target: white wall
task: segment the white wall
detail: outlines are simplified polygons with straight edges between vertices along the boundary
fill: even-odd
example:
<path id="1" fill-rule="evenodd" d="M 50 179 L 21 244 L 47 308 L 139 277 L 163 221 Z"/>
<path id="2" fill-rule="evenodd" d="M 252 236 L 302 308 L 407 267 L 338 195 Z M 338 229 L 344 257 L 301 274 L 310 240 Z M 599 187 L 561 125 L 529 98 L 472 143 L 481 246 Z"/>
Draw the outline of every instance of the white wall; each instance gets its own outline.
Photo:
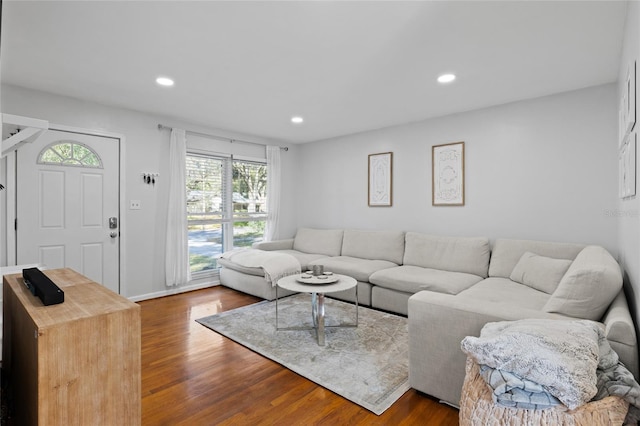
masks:
<path id="1" fill-rule="evenodd" d="M 124 232 L 123 240 L 126 257 L 124 264 L 125 278 L 121 285 L 121 293 L 125 296 L 137 299 L 165 293 L 164 265 L 166 213 L 168 200 L 169 132 L 157 130 L 157 123 L 233 138 L 282 145 L 278 142 L 263 140 L 256 137 L 201 127 L 192 124 L 121 108 L 116 108 L 33 90 L 3 84 L 2 89 L 2 112 L 44 119 L 56 124 L 122 134 L 125 138 L 125 159 L 122 170 L 126 177 L 125 194 L 126 205 L 121 207 L 121 219 Z M 283 180 L 283 192 L 282 235 L 292 234 L 295 229 L 295 204 L 288 194 L 293 194 L 294 168 L 298 149 L 294 146 L 282 154 Z M 143 184 L 140 176 L 143 172 L 160 174 L 155 186 Z M 141 210 L 128 210 L 128 202 L 132 199 L 141 200 Z M 234 144 L 240 150 L 242 145 Z"/>
<path id="2" fill-rule="evenodd" d="M 626 290 L 630 305 L 638 318 L 640 314 L 640 275 L 640 221 L 638 196 L 618 201 L 617 215 L 619 242 L 620 262 L 626 274 Z M 635 59 L 640 67 L 640 3 L 633 1 L 628 3 L 628 10 L 623 51 L 621 57 L 619 76 L 619 93 L 622 93 L 629 63 Z M 636 125 L 634 130 L 640 133 L 640 108 L 638 115 L 639 121 Z M 636 190 L 640 191 L 640 185 Z"/>
<path id="3" fill-rule="evenodd" d="M 613 253 L 634 257 L 635 271 L 629 267 L 629 276 L 637 276 L 638 219 L 616 217 L 621 208 L 638 210 L 634 200 L 621 205 L 617 197 L 617 86 L 606 85 L 597 87 L 323 141 L 292 147 L 283 156 L 283 211 L 281 237 L 293 236 L 298 226 L 398 229 L 449 235 L 483 235 L 492 238 L 521 238 L 602 244 Z M 135 298 L 164 292 L 164 229 L 166 217 L 168 162 L 168 132 L 158 132 L 157 123 L 243 139 L 260 141 L 253 137 L 227 133 L 125 109 L 115 108 L 12 86 L 2 86 L 3 112 L 46 119 L 53 123 L 124 134 L 126 138 L 126 157 L 123 169 L 126 174 L 125 200 L 141 199 L 142 209 L 138 211 L 122 210 L 127 232 L 124 295 Z M 466 205 L 462 207 L 431 207 L 431 145 L 465 140 L 466 148 Z M 394 207 L 367 207 L 367 154 L 394 151 Z M 160 177 L 155 187 L 142 184 L 138 178 L 141 172 L 160 172 Z M 624 234 L 628 231 L 635 233 L 628 244 Z"/>
<path id="4" fill-rule="evenodd" d="M 305 195 L 298 203 L 298 226 L 372 228 L 411 230 L 436 234 L 530 239 L 601 244 L 616 255 L 618 244 L 617 221 L 606 214 L 617 209 L 617 169 L 616 140 L 617 128 L 616 85 L 602 86 L 475 111 L 303 145 L 300 149 L 298 193 Z M 431 145 L 464 141 L 466 153 L 466 205 L 461 207 L 432 207 L 431 202 Z M 367 207 L 367 154 L 393 151 L 393 207 Z"/>

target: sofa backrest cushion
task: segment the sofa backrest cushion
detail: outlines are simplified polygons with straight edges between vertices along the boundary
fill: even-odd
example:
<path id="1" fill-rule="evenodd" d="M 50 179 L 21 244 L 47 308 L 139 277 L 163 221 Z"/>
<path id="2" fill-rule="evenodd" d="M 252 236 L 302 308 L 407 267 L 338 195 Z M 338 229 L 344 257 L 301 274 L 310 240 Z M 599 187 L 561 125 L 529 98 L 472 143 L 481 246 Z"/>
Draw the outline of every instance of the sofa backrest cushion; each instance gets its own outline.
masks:
<path id="1" fill-rule="evenodd" d="M 398 264 L 402 264 L 405 246 L 405 234 L 401 231 L 379 231 L 357 230 L 345 230 L 342 245 L 342 255 L 347 256 L 365 259 L 376 260 L 386 260 Z"/>
<path id="2" fill-rule="evenodd" d="M 623 282 L 622 275 L 619 265 L 605 248 L 598 246 L 586 246 L 577 256 L 560 282 L 557 288 L 543 308 L 544 312 L 554 312 L 578 318 L 590 319 L 596 321 L 600 320 L 622 287 Z"/>
<path id="3" fill-rule="evenodd" d="M 557 259 L 539 255 L 529 252 L 525 252 L 520 259 L 514 268 L 510 276 L 511 280 L 549 294 L 553 293 L 572 262 L 571 260 L 563 259 Z"/>
<path id="4" fill-rule="evenodd" d="M 490 254 L 490 247 L 488 238 L 482 237 L 450 237 L 429 235 L 413 232 L 407 232 L 405 236 L 405 251 L 403 264 L 454 272 L 464 272 L 486 278 L 488 269 Z"/>
<path id="5" fill-rule="evenodd" d="M 343 230 L 321 229 L 303 228 L 299 228 L 293 242 L 293 249 L 301 252 L 315 254 L 321 254 L 329 256 L 339 256 L 341 253 L 343 234 Z"/>
<path id="6" fill-rule="evenodd" d="M 510 278 L 512 271 L 522 256 L 526 251 L 542 256 L 560 259 L 574 260 L 578 254 L 585 246 L 579 244 L 550 242 L 526 240 L 498 239 L 494 242 L 491 257 L 489 268 L 489 276 L 496 277 Z"/>

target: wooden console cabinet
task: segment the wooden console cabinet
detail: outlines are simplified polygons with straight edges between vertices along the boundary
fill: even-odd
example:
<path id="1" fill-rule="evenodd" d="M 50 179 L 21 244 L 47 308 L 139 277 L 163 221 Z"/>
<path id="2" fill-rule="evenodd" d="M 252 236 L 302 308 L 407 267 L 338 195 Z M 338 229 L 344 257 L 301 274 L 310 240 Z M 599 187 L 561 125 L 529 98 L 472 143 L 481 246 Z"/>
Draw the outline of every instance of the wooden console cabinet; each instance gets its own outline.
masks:
<path id="1" fill-rule="evenodd" d="M 6 275 L 3 280 L 3 353 L 2 366 L 9 379 L 9 391 L 12 404 L 12 425 L 139 425 L 141 421 L 141 369 L 140 346 L 141 335 L 139 306 L 70 269 L 43 270 L 43 272 L 64 291 L 65 300 L 61 304 L 46 306 L 25 287 L 21 274 Z"/>

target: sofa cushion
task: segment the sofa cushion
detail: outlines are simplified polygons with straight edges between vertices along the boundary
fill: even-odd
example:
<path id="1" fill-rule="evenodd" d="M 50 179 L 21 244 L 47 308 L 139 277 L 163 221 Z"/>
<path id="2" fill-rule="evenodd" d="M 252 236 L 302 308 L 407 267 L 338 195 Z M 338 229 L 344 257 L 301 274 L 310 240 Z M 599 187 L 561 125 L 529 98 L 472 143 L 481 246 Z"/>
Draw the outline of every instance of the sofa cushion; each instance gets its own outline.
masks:
<path id="1" fill-rule="evenodd" d="M 304 228 L 299 228 L 293 242 L 293 249 L 304 253 L 321 254 L 328 256 L 339 256 L 341 252 L 343 234 L 343 230 L 331 230 Z"/>
<path id="2" fill-rule="evenodd" d="M 578 244 L 549 242 L 525 240 L 499 239 L 494 242 L 491 254 L 491 259 L 489 267 L 489 276 L 494 277 L 498 277 L 509 278 L 514 268 L 524 253 L 528 251 L 543 256 L 559 259 L 564 259 L 573 260 L 585 246 Z"/>
<path id="3" fill-rule="evenodd" d="M 473 300 L 475 304 L 482 305 L 483 301 L 504 305 L 506 309 L 511 310 L 516 307 L 541 311 L 543 307 L 550 297 L 550 295 L 532 288 L 528 286 L 517 283 L 507 278 L 494 277 L 490 277 L 463 291 L 455 297 Z"/>
<path id="4" fill-rule="evenodd" d="M 490 254 L 489 240 L 483 237 L 473 238 L 452 237 L 436 236 L 411 232 L 407 232 L 405 236 L 405 252 L 402 264 L 446 271 L 467 273 L 483 277 L 487 277 Z"/>
<path id="5" fill-rule="evenodd" d="M 278 250 L 276 251 L 292 255 L 294 257 L 298 260 L 301 266 L 301 270 L 304 271 L 308 268 L 309 263 L 315 260 L 323 259 L 329 257 L 321 254 L 305 253 L 295 250 Z"/>
<path id="6" fill-rule="evenodd" d="M 349 276 L 354 278 L 358 281 L 364 282 L 368 282 L 371 275 L 375 272 L 384 269 L 398 266 L 397 264 L 383 260 L 373 260 L 357 258 L 346 256 L 338 256 L 321 259 L 310 262 L 310 265 L 323 265 L 325 271 L 328 271 Z"/>
<path id="7" fill-rule="evenodd" d="M 405 236 L 403 231 L 376 231 L 354 230 L 345 230 L 342 243 L 342 250 L 341 255 L 359 258 L 375 260 L 386 260 L 397 264 L 401 264 L 403 260 L 405 241 Z"/>
<path id="8" fill-rule="evenodd" d="M 578 318 L 590 319 L 597 321 L 601 319 L 607 309 L 622 287 L 622 274 L 618 264 L 608 251 L 599 246 L 586 246 L 577 256 L 559 283 L 558 287 L 544 307 L 544 311 L 560 313 Z"/>
<path id="9" fill-rule="evenodd" d="M 456 294 L 468 288 L 482 280 L 479 276 L 465 273 L 445 271 L 408 265 L 404 265 L 398 267 L 381 270 L 376 272 L 370 276 L 369 281 L 378 286 L 408 293 L 415 293 L 421 290 L 427 290 L 450 294 Z"/>
<path id="10" fill-rule="evenodd" d="M 556 259 L 539 255 L 529 252 L 525 252 L 522 256 L 510 275 L 510 279 L 514 281 L 544 292 L 549 294 L 553 293 L 572 262 L 566 259 Z"/>
<path id="11" fill-rule="evenodd" d="M 242 266 L 231 261 L 227 259 L 222 258 L 218 258 L 216 261 L 218 265 L 220 265 L 226 268 L 234 270 L 245 274 L 259 276 L 264 277 L 265 275 L 264 270 L 260 267 L 248 267 Z"/>

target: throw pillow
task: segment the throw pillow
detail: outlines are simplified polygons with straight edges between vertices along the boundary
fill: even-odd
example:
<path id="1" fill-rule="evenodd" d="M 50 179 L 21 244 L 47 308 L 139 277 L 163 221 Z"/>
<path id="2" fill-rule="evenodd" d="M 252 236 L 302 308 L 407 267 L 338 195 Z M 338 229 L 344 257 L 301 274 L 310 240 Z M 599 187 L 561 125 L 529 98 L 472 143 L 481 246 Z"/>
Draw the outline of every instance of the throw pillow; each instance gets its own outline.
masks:
<path id="1" fill-rule="evenodd" d="M 617 262 L 604 248 L 597 246 L 588 246 L 580 252 L 563 277 L 557 288 L 543 308 L 544 312 L 554 312 L 578 318 L 590 319 L 596 321 L 600 320 L 622 287 L 622 276 L 620 268 Z"/>
<path id="2" fill-rule="evenodd" d="M 571 264 L 572 260 L 562 259 L 558 259 L 542 256 L 529 252 L 525 252 L 520 259 L 514 268 L 510 276 L 511 280 L 517 282 L 548 294 L 552 294 L 556 289 L 562 278 Z"/>

